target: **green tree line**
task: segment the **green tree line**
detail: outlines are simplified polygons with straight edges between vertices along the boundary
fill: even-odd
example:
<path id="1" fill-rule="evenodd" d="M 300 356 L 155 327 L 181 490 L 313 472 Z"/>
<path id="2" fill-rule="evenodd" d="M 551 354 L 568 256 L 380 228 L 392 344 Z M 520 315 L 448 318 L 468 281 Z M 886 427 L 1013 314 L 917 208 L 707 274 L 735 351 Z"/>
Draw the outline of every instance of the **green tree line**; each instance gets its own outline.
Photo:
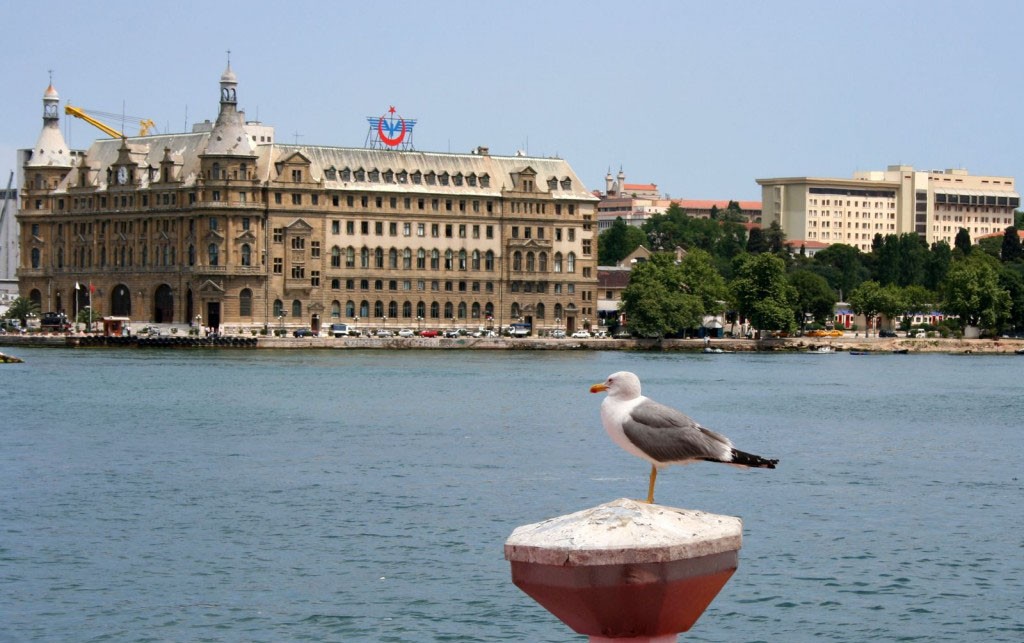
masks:
<path id="1" fill-rule="evenodd" d="M 833 244 L 811 256 L 788 242 L 777 222 L 764 229 L 744 226 L 742 212 L 734 201 L 724 210 L 713 210 L 711 219 L 689 217 L 674 203 L 662 214 L 654 215 L 640 227 L 628 226 L 621 218 L 598 237 L 599 264 L 615 265 L 642 245 L 652 251 L 652 261 L 635 264 L 621 303 L 631 333 L 647 337 L 681 336 L 699 328 L 704 315 L 739 315 L 760 330 L 793 331 L 809 320 L 822 325 L 832 318 L 835 302 L 847 301 L 856 314 L 872 318 L 882 315 L 891 320 L 934 310 L 957 316 L 961 325 L 968 324 L 996 332 L 1024 329 L 1024 253 L 1017 230 L 1024 222 L 1024 214 L 1016 212 L 1015 225 L 1007 228 L 1001 238 L 987 238 L 974 245 L 966 229 L 959 230 L 952 247 L 944 241 L 928 245 L 918 234 L 875 235 L 870 253 L 846 244 Z M 677 247 L 687 251 L 681 262 L 674 261 Z"/>

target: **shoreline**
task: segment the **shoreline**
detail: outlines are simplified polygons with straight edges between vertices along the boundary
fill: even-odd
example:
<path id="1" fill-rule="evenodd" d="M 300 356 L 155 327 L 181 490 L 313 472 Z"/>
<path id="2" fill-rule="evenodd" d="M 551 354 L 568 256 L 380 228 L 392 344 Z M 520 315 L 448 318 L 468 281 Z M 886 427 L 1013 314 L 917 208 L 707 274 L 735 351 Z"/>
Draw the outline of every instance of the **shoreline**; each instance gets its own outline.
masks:
<path id="1" fill-rule="evenodd" d="M 472 338 L 422 338 L 310 337 L 306 338 L 225 336 L 217 339 L 174 337 L 164 337 L 160 343 L 134 337 L 116 337 L 106 340 L 96 335 L 32 335 L 0 335 L 0 346 L 12 347 L 137 348 L 223 348 L 364 350 L 368 349 L 417 350 L 619 350 L 703 353 L 705 346 L 704 339 L 672 339 L 664 340 L 630 339 Z M 1013 354 L 1024 350 L 1024 339 L 974 339 L 845 337 L 815 338 L 804 337 L 757 340 L 745 339 L 712 339 L 708 345 L 722 353 L 741 352 L 816 352 L 821 348 L 830 348 L 835 352 L 879 354 L 888 353 Z"/>

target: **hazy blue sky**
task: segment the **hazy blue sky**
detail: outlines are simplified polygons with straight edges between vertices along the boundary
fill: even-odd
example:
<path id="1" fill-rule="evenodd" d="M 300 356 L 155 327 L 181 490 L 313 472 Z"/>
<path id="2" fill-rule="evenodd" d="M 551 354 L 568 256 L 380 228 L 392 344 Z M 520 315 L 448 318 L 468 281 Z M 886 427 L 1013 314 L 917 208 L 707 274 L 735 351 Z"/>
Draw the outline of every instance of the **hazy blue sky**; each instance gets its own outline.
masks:
<path id="1" fill-rule="evenodd" d="M 17 149 L 33 146 L 41 126 L 42 100 L 50 69 L 62 100 L 93 109 L 153 118 L 161 131 L 176 131 L 218 114 L 218 82 L 228 51 L 239 81 L 238 98 L 248 117 L 276 127 L 278 141 L 335 146 L 364 146 L 368 116 L 381 115 L 393 104 L 403 117 L 416 118 L 415 143 L 418 150 L 465 152 L 484 144 L 495 154 L 527 153 L 568 159 L 589 189 L 603 188 L 606 170 L 624 168 L 629 183 L 653 182 L 675 198 L 760 200 L 756 178 L 806 175 L 848 177 L 855 171 L 902 163 L 925 169 L 963 167 L 974 173 L 1024 177 L 1021 156 L 1021 59 L 1017 44 L 1024 17 L 1024 2 L 731 2 L 559 1 L 307 2 L 50 2 L 2 0 L 3 117 L 0 121 L 0 168 L 5 186 Z M 88 124 L 61 116 L 70 147 L 83 149 L 100 134 Z"/>

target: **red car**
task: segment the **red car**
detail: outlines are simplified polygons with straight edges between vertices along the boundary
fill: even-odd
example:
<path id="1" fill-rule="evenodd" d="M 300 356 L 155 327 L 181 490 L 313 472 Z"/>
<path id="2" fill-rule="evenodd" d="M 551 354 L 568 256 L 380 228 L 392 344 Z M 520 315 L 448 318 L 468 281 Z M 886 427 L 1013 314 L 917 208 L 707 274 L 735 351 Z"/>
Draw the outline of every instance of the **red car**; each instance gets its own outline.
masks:
<path id="1" fill-rule="evenodd" d="M 420 337 L 430 338 L 439 336 L 439 332 L 436 330 L 429 329 L 425 330 L 419 332 Z"/>

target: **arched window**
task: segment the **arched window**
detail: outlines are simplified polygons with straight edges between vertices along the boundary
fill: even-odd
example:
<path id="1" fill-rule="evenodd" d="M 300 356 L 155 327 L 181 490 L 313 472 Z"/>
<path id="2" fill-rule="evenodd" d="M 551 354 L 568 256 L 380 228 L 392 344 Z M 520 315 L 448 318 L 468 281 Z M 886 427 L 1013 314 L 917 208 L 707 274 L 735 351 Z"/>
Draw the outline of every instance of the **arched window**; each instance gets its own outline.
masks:
<path id="1" fill-rule="evenodd" d="M 369 318 L 369 302 L 366 300 L 362 300 L 360 304 L 359 316 L 365 318 Z"/>
<path id="2" fill-rule="evenodd" d="M 64 249 L 62 248 L 58 248 L 57 259 L 57 268 L 64 268 Z"/>
<path id="3" fill-rule="evenodd" d="M 543 319 L 545 318 L 546 308 L 544 303 L 537 303 L 536 310 L 535 314 L 537 318 Z"/>
<path id="4" fill-rule="evenodd" d="M 450 249 L 445 252 L 445 265 L 444 263 L 445 270 L 452 270 L 454 266 L 453 265 L 453 253 Z"/>
<path id="5" fill-rule="evenodd" d="M 493 318 L 493 304 L 489 302 L 484 306 L 484 313 L 485 317 L 489 318 Z"/>
<path id="6" fill-rule="evenodd" d="M 351 268 L 355 268 L 355 251 L 354 247 L 349 246 L 346 250 L 346 267 Z"/>
<path id="7" fill-rule="evenodd" d="M 388 317 L 394 318 L 398 318 L 398 305 L 396 301 L 391 301 L 388 305 Z"/>
<path id="8" fill-rule="evenodd" d="M 515 251 L 513 255 L 513 265 L 512 267 L 513 271 L 522 271 L 522 255 L 520 251 Z"/>
<path id="9" fill-rule="evenodd" d="M 457 307 L 458 313 L 457 315 L 459 319 L 465 319 L 467 316 L 467 307 L 465 302 L 460 302 Z"/>
<path id="10" fill-rule="evenodd" d="M 276 318 L 283 316 L 283 304 L 281 300 L 277 299 L 273 302 L 273 316 Z"/>
<path id="11" fill-rule="evenodd" d="M 241 266 L 251 266 L 251 248 L 249 244 L 243 244 L 241 247 Z"/>
<path id="12" fill-rule="evenodd" d="M 416 268 L 422 270 L 426 268 L 426 254 L 424 249 L 419 249 L 417 252 L 417 263 Z"/>
<path id="13" fill-rule="evenodd" d="M 511 316 L 513 319 L 517 319 L 521 316 L 521 312 L 520 305 L 514 302 L 511 306 Z"/>
<path id="14" fill-rule="evenodd" d="M 365 268 L 370 268 L 370 252 L 368 248 L 362 247 L 360 255 L 360 267 Z"/>
<path id="15" fill-rule="evenodd" d="M 433 270 L 438 270 L 440 267 L 440 252 L 436 249 L 431 250 L 430 268 Z"/>
<path id="16" fill-rule="evenodd" d="M 402 306 L 402 318 L 412 318 L 412 305 L 410 301 L 405 301 Z"/>
<path id="17" fill-rule="evenodd" d="M 384 316 L 384 306 L 383 301 L 377 300 L 374 305 L 374 317 L 380 318 Z"/>
<path id="18" fill-rule="evenodd" d="M 302 303 L 298 300 L 293 300 L 291 310 L 291 316 L 297 318 L 301 318 L 302 314 Z"/>
<path id="19" fill-rule="evenodd" d="M 440 317 L 440 310 L 438 302 L 431 302 L 430 311 L 430 317 L 436 319 Z"/>
<path id="20" fill-rule="evenodd" d="M 454 308 L 452 302 L 446 302 L 444 305 L 444 318 L 449 319 L 453 317 Z"/>
<path id="21" fill-rule="evenodd" d="M 539 253 L 538 271 L 543 273 L 548 271 L 548 256 L 546 252 Z"/>
<path id="22" fill-rule="evenodd" d="M 471 317 L 474 319 L 480 319 L 480 306 L 478 302 L 474 302 L 471 307 Z"/>
<path id="23" fill-rule="evenodd" d="M 426 317 L 426 307 L 425 302 L 419 301 L 416 306 L 416 313 L 419 318 L 423 318 Z"/>
<path id="24" fill-rule="evenodd" d="M 331 268 L 341 268 L 341 249 L 337 246 L 333 246 L 331 250 Z"/>
<path id="25" fill-rule="evenodd" d="M 560 252 L 554 255 L 554 273 L 562 273 L 562 256 Z"/>
<path id="26" fill-rule="evenodd" d="M 467 270 L 467 254 L 465 250 L 460 250 L 458 258 L 459 264 L 459 270 L 463 271 Z"/>
<path id="27" fill-rule="evenodd" d="M 331 318 L 341 318 L 341 306 L 339 301 L 335 300 L 331 302 Z"/>
<path id="28" fill-rule="evenodd" d="M 566 272 L 571 273 L 575 273 L 575 268 L 576 256 L 574 252 L 570 252 L 567 257 L 566 268 Z"/>
<path id="29" fill-rule="evenodd" d="M 481 268 L 480 254 L 479 250 L 473 250 L 471 257 L 471 269 L 478 272 Z"/>
<path id="30" fill-rule="evenodd" d="M 494 271 L 494 262 L 495 256 L 493 251 L 488 250 L 485 255 L 485 271 Z"/>
<path id="31" fill-rule="evenodd" d="M 564 319 L 564 312 L 563 308 L 561 304 L 556 304 L 555 307 L 555 314 L 556 318 L 560 318 Z"/>
<path id="32" fill-rule="evenodd" d="M 375 249 L 375 268 L 384 268 L 384 252 L 382 248 L 379 247 Z"/>
<path id="33" fill-rule="evenodd" d="M 252 317 L 252 293 L 251 289 L 245 288 L 240 291 L 239 298 L 239 315 L 242 317 Z"/>
<path id="34" fill-rule="evenodd" d="M 412 268 L 412 254 L 411 249 L 407 248 L 403 250 L 403 269 L 408 270 Z"/>
<path id="35" fill-rule="evenodd" d="M 208 266 L 217 266 L 219 259 L 219 249 L 217 245 L 213 243 L 210 243 L 208 249 L 208 253 L 209 257 Z"/>
<path id="36" fill-rule="evenodd" d="M 394 269 L 398 269 L 398 253 L 396 249 L 393 248 L 389 250 L 388 258 L 389 264 L 389 268 Z"/>
<path id="37" fill-rule="evenodd" d="M 533 252 L 528 252 L 526 256 L 526 268 L 527 272 L 535 272 L 535 256 Z"/>
<path id="38" fill-rule="evenodd" d="M 346 301 L 345 317 L 351 318 L 355 316 L 355 303 L 351 300 Z"/>

